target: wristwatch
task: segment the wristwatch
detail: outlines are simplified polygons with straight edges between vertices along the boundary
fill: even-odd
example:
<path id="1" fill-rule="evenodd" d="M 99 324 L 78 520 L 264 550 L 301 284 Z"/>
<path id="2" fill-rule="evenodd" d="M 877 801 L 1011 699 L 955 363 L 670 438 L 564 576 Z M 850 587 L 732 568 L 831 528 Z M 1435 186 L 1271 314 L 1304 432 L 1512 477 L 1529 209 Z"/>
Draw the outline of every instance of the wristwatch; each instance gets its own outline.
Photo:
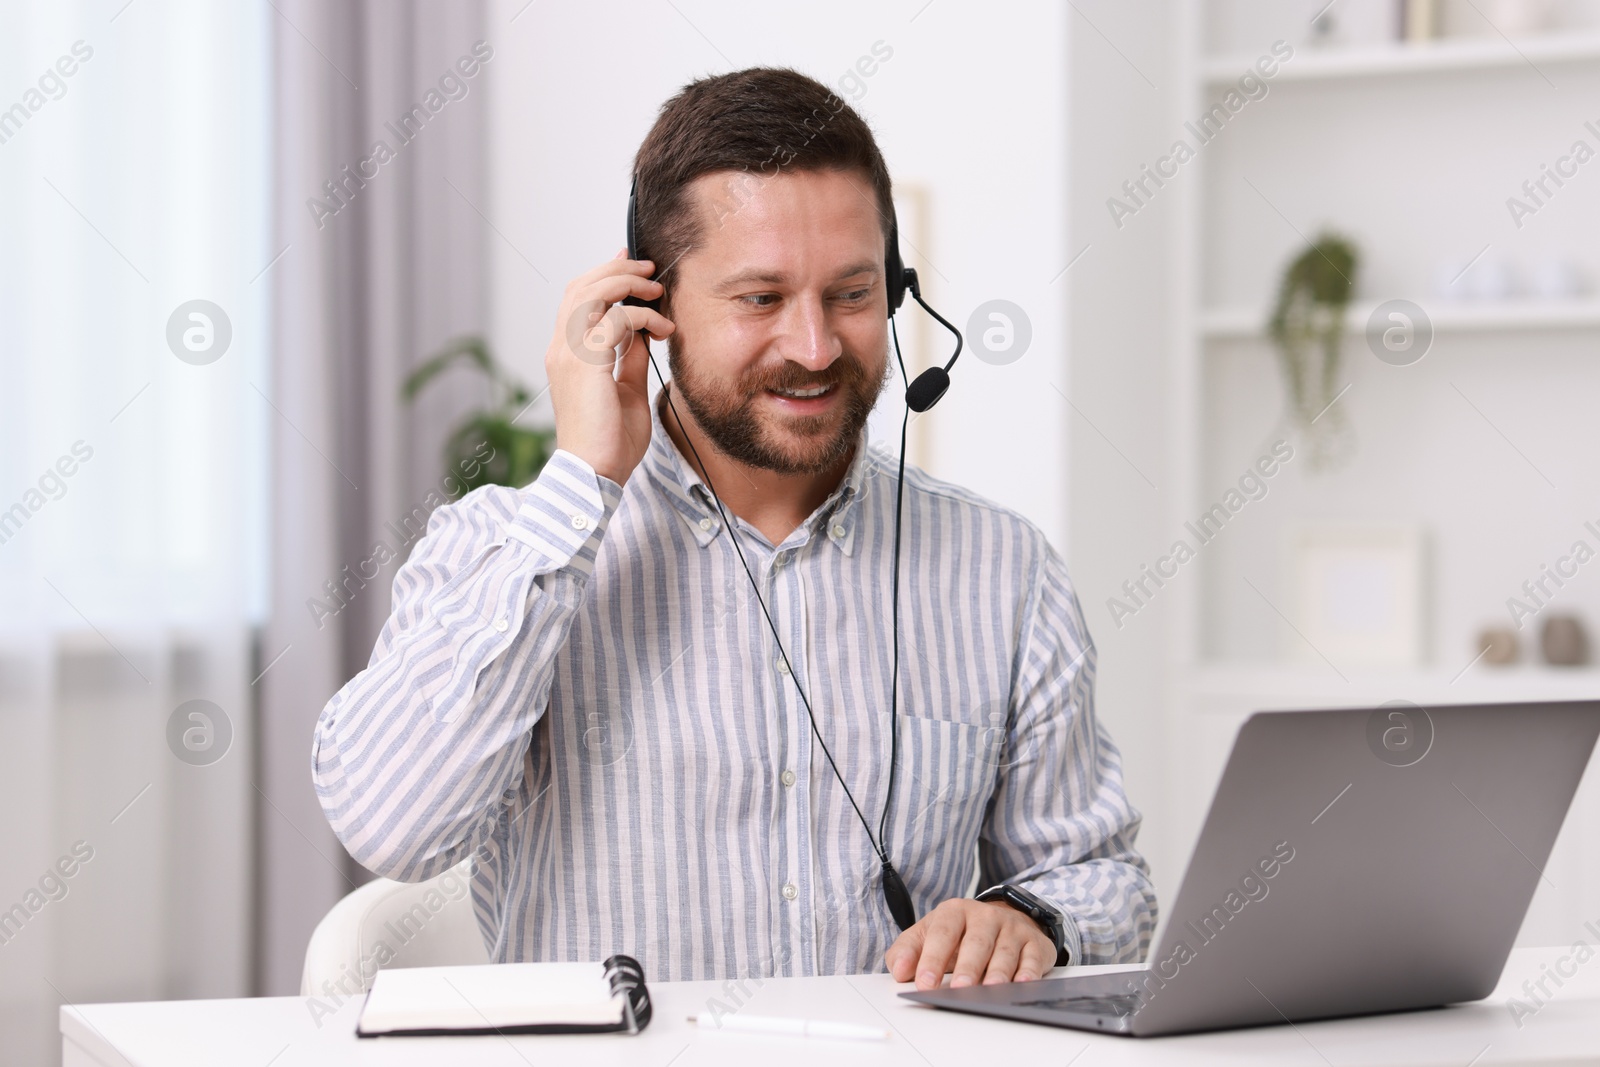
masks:
<path id="1" fill-rule="evenodd" d="M 1051 939 L 1058 950 L 1054 966 L 1066 966 L 1070 961 L 1070 953 L 1066 944 L 1063 923 L 1059 913 L 1041 898 L 1027 890 L 1015 885 L 1002 884 L 988 888 L 977 894 L 977 901 L 1005 903 L 1035 920 Z"/>

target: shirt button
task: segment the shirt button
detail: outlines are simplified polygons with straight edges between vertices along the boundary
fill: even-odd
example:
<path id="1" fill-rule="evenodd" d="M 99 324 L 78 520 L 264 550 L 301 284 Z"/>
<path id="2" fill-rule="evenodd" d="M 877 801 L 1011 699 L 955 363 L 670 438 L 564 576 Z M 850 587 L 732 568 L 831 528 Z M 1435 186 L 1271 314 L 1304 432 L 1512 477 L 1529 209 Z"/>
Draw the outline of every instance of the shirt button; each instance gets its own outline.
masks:
<path id="1" fill-rule="evenodd" d="M 791 787 L 795 784 L 796 776 L 792 770 L 784 770 L 780 776 L 782 784 L 786 787 Z"/>
<path id="2" fill-rule="evenodd" d="M 789 664 L 786 660 L 780 657 L 777 663 L 777 669 L 780 674 L 788 675 L 790 672 Z"/>
<path id="3" fill-rule="evenodd" d="M 830 531 L 831 535 L 836 539 L 843 538 L 847 532 L 845 527 L 841 524 L 834 524 Z"/>
<path id="4" fill-rule="evenodd" d="M 785 883 L 782 887 L 781 891 L 784 898 L 791 901 L 796 900 L 798 893 L 797 887 L 792 883 Z"/>
<path id="5" fill-rule="evenodd" d="M 503 633 L 507 631 L 509 626 L 508 620 L 506 617 L 502 616 L 495 621 L 494 626 L 496 630 Z"/>
<path id="6" fill-rule="evenodd" d="M 710 531 L 714 525 L 713 520 L 707 517 L 705 517 L 698 521 L 700 529 L 704 531 Z"/>
<path id="7" fill-rule="evenodd" d="M 571 524 L 574 529 L 581 530 L 586 529 L 589 525 L 589 520 L 586 515 L 578 514 L 572 515 Z"/>

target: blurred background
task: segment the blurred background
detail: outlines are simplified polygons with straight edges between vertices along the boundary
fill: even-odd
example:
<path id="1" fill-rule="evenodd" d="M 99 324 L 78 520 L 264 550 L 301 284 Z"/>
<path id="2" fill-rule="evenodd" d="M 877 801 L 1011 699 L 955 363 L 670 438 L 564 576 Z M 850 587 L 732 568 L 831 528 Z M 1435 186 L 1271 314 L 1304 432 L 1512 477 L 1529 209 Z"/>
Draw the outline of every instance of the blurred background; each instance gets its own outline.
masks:
<path id="1" fill-rule="evenodd" d="M 791 65 L 833 86 L 877 131 L 896 183 L 904 251 L 931 303 L 968 333 L 949 397 L 912 426 L 911 460 L 1035 520 L 1066 558 L 1099 652 L 1098 709 L 1119 744 L 1160 894 L 1171 898 L 1237 725 L 1255 708 L 1600 697 L 1591 633 L 1600 622 L 1600 349 L 1600 1 L 1571 0 L 1153 0 L 820 2 L 782 13 L 719 0 L 628 0 L 597 8 L 544 1 L 4 0 L 0 5 L 0 922 L 0 1059 L 55 1063 L 57 1006 L 67 1002 L 296 993 L 308 934 L 333 902 L 366 879 L 326 828 L 309 780 L 310 731 L 323 704 L 370 656 L 394 574 L 436 506 L 474 484 L 453 459 L 488 441 L 508 463 L 475 477 L 525 483 L 551 447 L 542 360 L 564 284 L 621 246 L 631 157 L 663 101 L 692 78 L 758 64 Z M 1520 936 L 1523 944 L 1571 943 L 1600 911 L 1600 795 L 1586 780 Z M 913 310 L 901 315 L 909 363 L 943 361 L 945 339 Z M 890 389 L 873 424 L 887 443 L 904 409 Z"/>

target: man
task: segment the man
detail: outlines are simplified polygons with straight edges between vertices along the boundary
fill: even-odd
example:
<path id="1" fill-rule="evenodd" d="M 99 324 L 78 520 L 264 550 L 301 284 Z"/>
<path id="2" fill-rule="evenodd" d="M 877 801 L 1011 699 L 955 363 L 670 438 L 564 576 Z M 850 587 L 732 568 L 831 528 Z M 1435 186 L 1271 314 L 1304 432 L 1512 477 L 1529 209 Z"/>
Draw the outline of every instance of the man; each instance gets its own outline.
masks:
<path id="1" fill-rule="evenodd" d="M 635 158 L 639 244 L 657 260 L 615 258 L 569 283 L 546 360 L 559 450 L 525 488 L 484 487 L 437 511 L 394 584 L 394 606 L 369 663 L 324 708 L 314 743 L 315 780 L 328 820 L 353 856 L 373 871 L 407 881 L 431 877 L 471 856 L 476 913 L 494 960 L 598 959 L 618 950 L 638 955 L 653 980 L 865 972 L 882 966 L 921 987 L 1035 979 L 1053 965 L 1142 959 L 1157 916 L 1146 864 L 1133 847 L 1140 817 L 1123 795 L 1119 753 L 1093 715 L 1094 650 L 1062 561 L 1036 526 L 1006 508 L 906 466 L 896 773 L 889 805 L 892 545 L 896 460 L 868 444 L 866 418 L 889 378 L 885 251 L 892 202 L 887 168 L 865 122 L 822 85 L 793 71 L 758 68 L 696 81 L 667 103 Z M 919 921 L 899 932 L 884 901 L 880 864 L 866 829 L 883 817 L 884 844 L 910 891 Z M 671 380 L 651 400 L 643 332 L 669 342 Z M 969 899 L 974 879 L 998 891 Z"/>

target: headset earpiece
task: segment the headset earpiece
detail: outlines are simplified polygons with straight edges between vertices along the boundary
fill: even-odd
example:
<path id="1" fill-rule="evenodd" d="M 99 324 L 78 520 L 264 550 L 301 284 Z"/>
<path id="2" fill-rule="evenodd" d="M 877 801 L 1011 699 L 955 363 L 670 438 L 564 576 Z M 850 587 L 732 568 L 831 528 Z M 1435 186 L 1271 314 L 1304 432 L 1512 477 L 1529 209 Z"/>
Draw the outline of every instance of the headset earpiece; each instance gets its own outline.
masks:
<path id="1" fill-rule="evenodd" d="M 905 268 L 898 246 L 898 230 L 897 217 L 891 207 L 891 224 L 886 244 L 885 265 L 886 292 L 888 297 L 887 312 L 889 317 L 893 317 L 897 309 L 903 304 L 907 289 L 916 287 L 915 271 Z"/>
<path id="2" fill-rule="evenodd" d="M 629 259 L 640 259 L 637 236 L 637 216 L 636 197 L 637 181 L 636 175 L 630 187 L 626 226 L 627 254 Z M 625 305 L 645 307 L 660 312 L 661 297 L 646 300 L 629 295 L 622 300 Z"/>

